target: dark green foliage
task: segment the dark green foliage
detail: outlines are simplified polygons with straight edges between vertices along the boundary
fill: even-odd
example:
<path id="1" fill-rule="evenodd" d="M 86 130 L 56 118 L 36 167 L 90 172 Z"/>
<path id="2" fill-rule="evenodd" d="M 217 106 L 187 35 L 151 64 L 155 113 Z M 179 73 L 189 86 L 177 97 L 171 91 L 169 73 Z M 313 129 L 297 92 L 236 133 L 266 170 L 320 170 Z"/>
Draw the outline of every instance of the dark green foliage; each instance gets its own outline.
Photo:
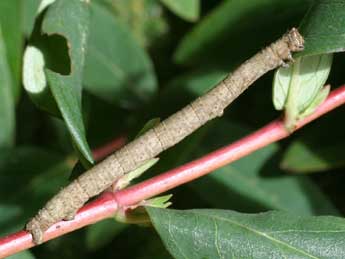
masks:
<path id="1" fill-rule="evenodd" d="M 209 89 L 237 65 L 291 28 L 300 26 L 306 38 L 306 55 L 339 52 L 345 48 L 344 34 L 345 0 L 253 0 L 249 1 L 235 0 L 210 1 L 188 0 L 92 0 L 90 5 L 78 0 L 57 0 L 38 15 L 39 0 L 0 0 L 0 232 L 1 236 L 21 229 L 26 221 L 55 193 L 68 182 L 71 172 L 78 160 L 77 168 L 87 167 L 93 160 L 91 151 L 124 134 L 134 138 L 147 122 L 154 117 L 163 119 Z M 340 218 L 345 211 L 343 198 L 345 137 L 344 108 L 340 108 L 285 140 L 266 147 L 205 177 L 172 191 L 173 209 L 215 208 L 212 210 L 177 210 L 147 209 L 155 227 L 130 226 L 107 220 L 49 242 L 11 258 L 159 258 L 285 258 L 344 258 L 344 220 Z M 272 72 L 260 79 L 227 110 L 223 117 L 207 125 L 172 149 L 162 154 L 157 165 L 139 180 L 157 174 L 212 151 L 240 138 L 279 116 L 272 104 Z M 21 90 L 22 58 L 27 45 L 35 45 L 44 55 L 47 66 L 44 72 L 51 95 L 31 102 L 31 94 Z M 345 55 L 336 53 L 328 82 L 334 87 L 344 82 Z M 56 110 L 42 109 L 47 103 Z M 150 127 L 157 121 L 152 121 L 146 126 Z M 332 215 L 338 217 L 324 217 L 319 215 Z M 300 175 L 307 172 L 315 175 Z"/>

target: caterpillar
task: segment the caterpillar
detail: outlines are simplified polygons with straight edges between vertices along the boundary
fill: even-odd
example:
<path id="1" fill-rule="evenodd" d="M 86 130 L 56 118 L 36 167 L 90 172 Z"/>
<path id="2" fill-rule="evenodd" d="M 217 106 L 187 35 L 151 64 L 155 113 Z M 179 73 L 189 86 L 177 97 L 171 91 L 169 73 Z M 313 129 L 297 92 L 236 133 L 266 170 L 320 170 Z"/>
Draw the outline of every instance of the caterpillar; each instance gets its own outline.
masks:
<path id="1" fill-rule="evenodd" d="M 32 234 L 33 242 L 37 244 L 43 243 L 43 234 L 50 226 L 59 221 L 72 219 L 78 210 L 91 198 L 99 194 L 109 187 L 118 179 L 125 174 L 137 168 L 150 159 L 155 157 L 160 153 L 176 144 L 213 118 L 222 116 L 224 109 L 255 81 L 265 73 L 289 62 L 293 62 L 292 53 L 303 50 L 305 41 L 296 28 L 292 28 L 278 40 L 267 47 L 246 61 L 208 92 L 191 103 L 119 150 L 74 180 L 51 199 L 26 225 L 26 230 Z"/>

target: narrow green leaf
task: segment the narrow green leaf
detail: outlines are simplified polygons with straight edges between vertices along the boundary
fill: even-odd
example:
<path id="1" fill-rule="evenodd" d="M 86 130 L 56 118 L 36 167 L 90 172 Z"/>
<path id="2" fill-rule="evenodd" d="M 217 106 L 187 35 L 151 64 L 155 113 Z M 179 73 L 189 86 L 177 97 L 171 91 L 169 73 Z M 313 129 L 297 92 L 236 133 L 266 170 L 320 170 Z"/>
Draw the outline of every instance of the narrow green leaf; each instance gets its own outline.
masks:
<path id="1" fill-rule="evenodd" d="M 114 189 L 116 190 L 120 190 L 126 187 L 135 179 L 139 177 L 156 164 L 159 160 L 159 158 L 153 158 L 149 160 L 148 160 L 143 164 L 137 168 L 130 172 L 124 175 L 119 179 L 117 181 L 115 184 Z"/>
<path id="2" fill-rule="evenodd" d="M 176 258 L 254 258 L 258 259 L 277 258 L 309 258 L 326 258 L 339 259 L 345 257 L 345 219 L 328 216 L 312 217 L 301 217 L 283 212 L 269 212 L 257 214 L 245 214 L 231 211 L 219 210 L 190 210 L 182 211 L 166 209 L 148 208 L 149 214 L 155 227 L 169 252 Z"/>
<path id="3" fill-rule="evenodd" d="M 309 173 L 329 170 L 335 168 L 340 167 L 345 165 L 344 153 L 345 149 L 345 142 L 341 140 L 336 143 L 331 142 L 327 144 L 316 147 L 308 145 L 302 141 L 296 141 L 291 144 L 286 151 L 282 160 L 281 165 L 282 168 L 292 172 L 301 173 Z"/>
<path id="4" fill-rule="evenodd" d="M 195 21 L 199 18 L 200 12 L 200 0 L 161 0 L 162 3 L 174 13 L 184 19 L 188 21 Z"/>
<path id="5" fill-rule="evenodd" d="M 321 54 L 337 52 L 345 50 L 345 0 L 319 0 L 314 2 L 312 7 L 304 18 L 300 26 L 300 30 L 305 39 L 305 48 L 303 52 L 297 54 L 296 56 L 317 55 Z"/>
<path id="6" fill-rule="evenodd" d="M 170 194 L 168 195 L 167 195 L 155 197 L 145 201 L 144 204 L 147 207 L 165 208 L 170 207 L 168 206 L 172 205 L 172 202 L 169 201 L 172 197 L 174 195 Z"/>
<path id="7" fill-rule="evenodd" d="M 50 6 L 44 18 L 42 26 L 42 31 L 48 35 L 57 34 L 61 35 L 67 39 L 70 50 L 69 52 L 71 61 L 71 75 L 62 75 L 48 69 L 46 71 L 47 80 L 51 90 L 62 116 L 65 121 L 67 126 L 78 149 L 89 163 L 93 163 L 92 155 L 86 139 L 82 115 L 81 98 L 83 69 L 88 35 L 89 13 L 89 4 L 87 1 L 73 0 L 60 0 Z"/>
<path id="8" fill-rule="evenodd" d="M 2 27 L 0 23 L 0 123 L 1 127 L 0 132 L 0 147 L 9 147 L 14 144 L 15 130 L 15 112 L 13 92 L 12 90 L 14 86 L 13 83 L 10 72 L 10 68 L 7 60 L 7 56 L 5 46 L 4 36 L 1 28 Z"/>
<path id="9" fill-rule="evenodd" d="M 160 118 L 154 118 L 150 120 L 149 120 L 139 132 L 135 138 L 137 138 L 147 132 L 147 131 L 151 129 L 160 123 Z"/>
<path id="10" fill-rule="evenodd" d="M 273 101 L 274 105 L 277 110 L 285 109 L 286 117 L 285 123 L 288 128 L 292 129 L 298 120 L 313 112 L 321 102 L 325 99 L 327 91 L 322 91 L 324 85 L 329 75 L 332 63 L 332 54 L 325 54 L 323 55 L 307 56 L 298 58 L 292 65 L 286 68 L 282 67 L 277 70 L 275 76 L 273 84 Z"/>
<path id="11" fill-rule="evenodd" d="M 23 37 L 21 33 L 21 18 L 22 20 L 21 11 L 21 0 L 0 0 L 0 26 L 2 30 L 2 35 L 6 51 L 6 55 L 8 64 L 10 68 L 10 72 L 12 83 L 11 88 L 15 102 L 19 99 L 21 88 L 20 82 L 21 66 L 21 57 L 22 53 Z"/>
<path id="12" fill-rule="evenodd" d="M 106 9 L 102 6 L 95 3 L 91 3 L 92 15 L 90 27 L 90 37 L 86 60 L 84 79 L 86 89 L 95 95 L 111 103 L 120 104 L 125 107 L 138 105 L 140 102 L 148 100 L 155 92 L 157 84 L 152 64 L 148 56 L 142 48 L 138 46 L 134 39 L 129 32 L 129 29 L 122 24 Z"/>

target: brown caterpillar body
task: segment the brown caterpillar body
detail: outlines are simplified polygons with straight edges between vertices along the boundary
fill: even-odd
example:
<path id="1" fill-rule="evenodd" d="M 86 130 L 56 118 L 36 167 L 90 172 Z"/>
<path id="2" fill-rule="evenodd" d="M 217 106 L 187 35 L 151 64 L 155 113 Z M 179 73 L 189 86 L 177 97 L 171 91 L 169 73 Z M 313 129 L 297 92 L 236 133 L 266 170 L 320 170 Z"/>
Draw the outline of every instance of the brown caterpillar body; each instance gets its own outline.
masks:
<path id="1" fill-rule="evenodd" d="M 50 200 L 26 226 L 26 230 L 32 234 L 34 243 L 39 244 L 43 242 L 43 233 L 52 225 L 60 220 L 73 218 L 77 210 L 83 206 L 88 199 L 102 192 L 123 175 L 135 169 L 141 165 L 147 160 L 157 156 L 158 154 L 176 144 L 210 120 L 223 114 L 224 109 L 256 80 L 267 72 L 285 64 L 285 61 L 292 61 L 291 53 L 303 49 L 304 42 L 303 38 L 294 27 L 280 39 L 263 50 L 245 62 L 231 74 L 229 75 L 214 88 L 162 122 L 158 125 L 113 154 L 92 168 L 75 180 Z"/>

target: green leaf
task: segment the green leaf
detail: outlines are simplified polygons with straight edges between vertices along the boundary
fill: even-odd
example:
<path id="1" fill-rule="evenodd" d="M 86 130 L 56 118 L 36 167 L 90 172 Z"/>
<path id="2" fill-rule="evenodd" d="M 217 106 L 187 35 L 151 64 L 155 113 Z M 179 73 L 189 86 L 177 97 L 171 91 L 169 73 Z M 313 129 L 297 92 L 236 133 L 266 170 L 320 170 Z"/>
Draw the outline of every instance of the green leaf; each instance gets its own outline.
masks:
<path id="1" fill-rule="evenodd" d="M 341 123 L 345 110 L 343 106 L 313 123 L 313 127 L 307 127 L 300 132 L 297 137 L 287 148 L 281 158 L 280 164 L 282 168 L 292 172 L 301 173 L 309 173 L 336 169 L 344 164 L 345 136 L 345 125 Z M 336 176 L 330 175 L 331 179 L 334 179 L 336 183 L 340 182 L 334 178 Z M 325 132 L 329 132 L 325 138 Z"/>
<path id="2" fill-rule="evenodd" d="M 154 118 L 150 120 L 149 120 L 143 127 L 139 132 L 135 138 L 137 138 L 145 133 L 149 130 L 151 129 L 160 123 L 160 118 Z"/>
<path id="3" fill-rule="evenodd" d="M 38 14 L 45 10 L 49 5 L 53 4 L 56 0 L 41 0 L 40 4 L 37 11 Z"/>
<path id="4" fill-rule="evenodd" d="M 148 200 L 144 201 L 144 205 L 147 207 L 165 208 L 166 208 L 172 205 L 172 202 L 170 202 L 170 198 L 171 199 L 173 195 L 171 194 L 168 195 L 160 196 L 152 198 Z"/>
<path id="5" fill-rule="evenodd" d="M 26 37 L 30 37 L 33 31 L 35 24 L 36 19 L 49 5 L 53 4 L 56 0 L 24 0 L 26 1 L 22 1 L 22 17 L 23 15 L 22 24 L 22 29 Z"/>
<path id="6" fill-rule="evenodd" d="M 8 234 L 22 228 L 26 221 L 36 213 L 38 209 L 42 207 L 46 201 L 64 185 L 67 183 L 67 177 L 70 170 L 70 165 L 68 165 L 64 158 L 50 150 L 46 150 L 35 147 L 20 147 L 13 149 L 0 149 L 0 207 L 7 207 L 9 211 L 0 213 L 4 216 L 0 222 L 0 228 L 3 235 Z"/>
<path id="7" fill-rule="evenodd" d="M 72 181 L 79 177 L 79 176 L 85 172 L 88 168 L 85 168 L 81 161 L 78 161 L 74 166 L 69 177 L 69 180 Z"/>
<path id="8" fill-rule="evenodd" d="M 225 64 L 227 68 L 232 67 L 259 50 L 259 48 L 265 46 L 270 39 L 273 41 L 293 24 L 302 16 L 307 8 L 310 1 L 290 0 L 263 0 L 241 1 L 226 0 L 219 5 L 185 36 L 174 54 L 174 58 L 177 63 L 183 63 L 206 64 L 214 63 L 218 65 L 221 62 Z M 260 31 L 260 33 L 252 33 L 256 31 Z"/>
<path id="9" fill-rule="evenodd" d="M 68 43 L 71 62 L 71 75 L 62 75 L 51 70 L 47 69 L 46 72 L 47 81 L 63 118 L 78 149 L 83 156 L 91 163 L 93 163 L 92 155 L 86 139 L 82 115 L 81 99 L 82 87 L 82 81 L 84 61 L 87 43 L 89 18 L 89 4 L 87 1 L 73 0 L 60 0 L 50 6 L 44 18 L 41 30 L 49 35 L 56 34 L 61 35 L 67 39 Z"/>
<path id="10" fill-rule="evenodd" d="M 330 85 L 327 85 L 321 89 L 320 90 L 317 94 L 314 99 L 306 109 L 300 114 L 300 118 L 304 118 L 312 114 L 327 98 L 329 94 L 330 90 Z"/>
<path id="11" fill-rule="evenodd" d="M 0 207 L 1 216 L 0 220 L 0 224 L 2 224 L 8 220 L 9 220 L 17 215 L 21 212 L 21 210 L 18 205 L 13 205 L 1 204 Z M 5 234 L 2 231 L 1 230 L 1 235 Z"/>
<path id="12" fill-rule="evenodd" d="M 344 26 L 345 22 L 343 18 L 345 13 L 344 11 L 345 1 L 330 0 L 332 1 L 319 0 L 321 1 L 315 1 L 308 13 L 301 23 L 300 30 L 305 39 L 305 48 L 303 52 L 296 54 L 297 57 L 303 56 L 301 61 L 297 60 L 290 69 L 280 68 L 276 74 L 274 82 L 274 104 L 277 109 L 285 108 L 286 117 L 285 122 L 286 128 L 292 131 L 298 120 L 312 113 L 317 107 L 326 97 L 327 89 L 321 92 L 321 88 L 328 77 L 332 61 L 331 54 L 327 55 L 326 53 L 330 53 L 344 51 L 345 47 L 344 40 Z M 307 74 L 306 81 L 302 75 Z"/>
<path id="13" fill-rule="evenodd" d="M 297 54 L 297 56 L 315 55 L 335 52 L 344 51 L 345 47 L 345 21 L 344 17 L 345 13 L 345 2 L 342 0 L 317 0 L 319 1 L 314 1 L 314 3 L 303 20 L 300 26 L 300 30 L 305 39 L 305 48 L 303 52 Z"/>
<path id="14" fill-rule="evenodd" d="M 34 259 L 37 257 L 34 257 L 32 253 L 29 251 L 25 251 L 18 253 L 11 256 L 7 257 L 7 259 Z"/>
<path id="15" fill-rule="evenodd" d="M 333 258 L 345 258 L 345 219 L 328 216 L 316 217 L 302 217 L 282 212 L 271 212 L 256 214 L 245 214 L 231 211 L 219 210 L 190 210 L 182 211 L 165 209 L 147 208 L 153 223 L 166 247 L 175 258 L 251 258 L 262 259 L 273 258 Z"/>
<path id="16" fill-rule="evenodd" d="M 281 165 L 282 168 L 292 172 L 301 173 L 309 173 L 329 170 L 340 167 L 345 165 L 344 155 L 345 147 L 345 142 L 341 140 L 336 143 L 331 142 L 331 141 L 327 144 L 317 147 L 308 145 L 302 141 L 298 140 L 290 145 L 286 151 L 282 160 Z"/>
<path id="17" fill-rule="evenodd" d="M 41 109 L 53 115 L 58 116 L 60 115 L 58 108 L 50 90 L 47 84 L 47 80 L 44 71 L 46 65 L 45 62 L 44 55 L 40 49 L 34 46 L 28 45 L 25 50 L 23 60 L 23 84 L 24 88 L 29 95 L 32 101 Z"/>
<path id="18" fill-rule="evenodd" d="M 112 239 L 125 229 L 128 225 L 115 221 L 112 219 L 107 219 L 90 226 L 87 228 L 86 237 L 86 246 L 91 250 L 96 250 L 102 247 L 111 242 Z"/>
<path id="19" fill-rule="evenodd" d="M 0 134 L 0 147 L 9 147 L 14 144 L 15 132 L 15 112 L 14 99 L 12 90 L 14 86 L 13 83 L 10 72 L 10 68 L 7 59 L 6 51 L 5 47 L 4 36 L 2 32 L 2 26 L 0 26 L 0 123 L 1 127 Z"/>
<path id="20" fill-rule="evenodd" d="M 174 13 L 184 19 L 188 21 L 195 21 L 199 18 L 200 12 L 200 0 L 161 0 L 162 3 Z"/>
<path id="21" fill-rule="evenodd" d="M 30 36 L 32 32 L 34 27 L 35 21 L 37 14 L 41 1 L 42 0 L 25 0 L 24 2 L 23 0 L 21 4 L 22 8 L 22 30 L 25 36 L 28 37 Z"/>
<path id="22" fill-rule="evenodd" d="M 121 22 L 126 25 L 138 43 L 142 46 L 147 48 L 154 44 L 155 44 L 156 40 L 160 40 L 169 30 L 167 19 L 164 15 L 163 8 L 159 1 L 155 0 L 126 0 L 122 1 L 104 0 L 100 0 L 96 2 L 102 4 L 108 9 L 112 11 L 115 15 L 119 22 Z"/>
<path id="23" fill-rule="evenodd" d="M 162 118 L 168 117 L 169 116 L 189 103 L 198 96 L 204 94 L 215 85 L 223 79 L 228 74 L 221 70 L 212 70 L 198 69 L 194 71 L 180 75 L 172 79 L 160 92 L 159 97 L 155 101 L 152 109 L 159 106 L 159 109 L 152 110 L 151 114 L 152 113 L 156 114 Z"/>
<path id="24" fill-rule="evenodd" d="M 126 187 L 135 179 L 139 177 L 156 164 L 159 160 L 159 158 L 154 158 L 147 160 L 145 163 L 141 165 L 137 168 L 122 176 L 114 184 L 114 189 L 116 190 L 120 190 Z"/>
<path id="25" fill-rule="evenodd" d="M 217 70 L 212 71 L 204 70 L 197 70 L 191 73 L 186 74 L 176 78 L 169 83 L 167 89 L 172 90 L 181 88 L 185 88 L 189 91 L 196 96 L 200 96 L 204 94 L 218 83 L 223 79 L 224 79 L 228 72 Z"/>
<path id="26" fill-rule="evenodd" d="M 146 101 L 156 92 L 157 84 L 151 61 L 143 49 L 137 44 L 127 28 L 122 24 L 106 9 L 102 6 L 92 3 L 92 13 L 89 45 L 87 53 L 84 77 L 85 86 L 88 91 L 108 102 L 116 104 L 120 104 L 125 107 L 138 105 L 138 102 Z"/>
<path id="27" fill-rule="evenodd" d="M 288 211 L 294 211 L 300 215 L 313 215 L 328 214 L 337 215 L 338 213 L 336 209 L 316 185 L 306 177 L 297 177 L 289 175 L 285 175 L 279 168 L 279 161 L 277 156 L 280 150 L 278 144 L 271 144 L 235 162 L 221 168 L 211 174 L 201 178 L 196 181 L 191 183 L 191 187 L 206 201 L 213 206 L 226 209 L 234 209 L 249 212 L 257 212 L 269 209 Z M 239 124 L 223 121 L 214 125 L 213 127 L 204 138 L 202 149 L 202 153 L 206 153 L 220 146 L 242 137 L 249 132 L 248 127 Z"/>
<path id="28" fill-rule="evenodd" d="M 332 54 L 323 54 L 325 55 L 307 56 L 298 58 L 293 64 L 286 68 L 282 67 L 277 70 L 275 76 L 273 84 L 273 102 L 276 109 L 279 110 L 285 109 L 286 116 L 285 123 L 288 128 L 292 129 L 298 120 L 303 118 L 307 115 L 311 113 L 317 108 L 318 104 L 322 103 L 327 96 L 327 91 L 322 90 L 330 72 L 332 61 Z"/>
<path id="29" fill-rule="evenodd" d="M 21 63 L 22 48 L 23 42 L 23 38 L 21 32 L 21 0 L 2 0 L 0 3 L 0 26 L 2 30 L 3 43 L 5 47 L 6 51 L 6 55 L 8 64 L 10 68 L 10 72 L 12 84 L 10 89 L 12 90 L 14 100 L 16 101 L 19 99 L 21 87 L 20 83 Z"/>

